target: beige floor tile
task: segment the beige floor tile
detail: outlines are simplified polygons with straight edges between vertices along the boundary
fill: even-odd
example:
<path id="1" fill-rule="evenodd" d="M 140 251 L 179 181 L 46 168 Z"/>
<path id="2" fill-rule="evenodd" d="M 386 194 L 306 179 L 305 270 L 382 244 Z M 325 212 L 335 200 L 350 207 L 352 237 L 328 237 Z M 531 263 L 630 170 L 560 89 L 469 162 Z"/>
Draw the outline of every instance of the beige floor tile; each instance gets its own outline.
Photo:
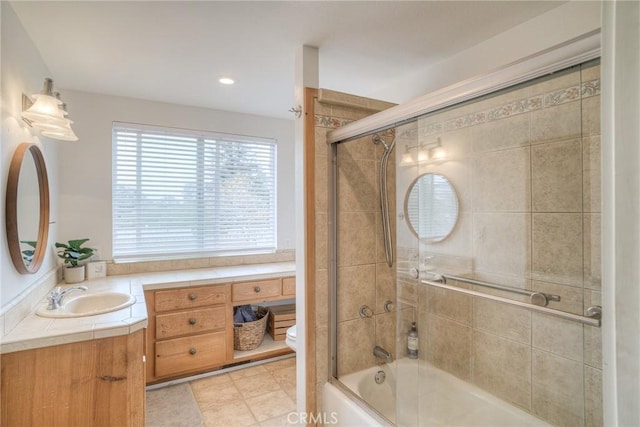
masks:
<path id="1" fill-rule="evenodd" d="M 281 385 L 282 390 L 284 390 L 287 395 L 292 399 L 294 403 L 297 401 L 297 389 L 295 384 L 284 384 L 286 385 Z"/>
<path id="2" fill-rule="evenodd" d="M 292 399 L 282 390 L 277 391 L 265 394 L 244 400 L 257 420 L 260 422 L 282 415 L 289 413 L 296 410 L 296 406 Z"/>
<path id="3" fill-rule="evenodd" d="M 179 426 L 200 426 L 202 422 L 200 411 L 191 391 L 188 384 L 180 384 L 146 392 L 146 425 L 150 427 Z"/>
<path id="4" fill-rule="evenodd" d="M 205 427 L 215 427 L 219 426 L 224 427 L 244 427 L 256 424 L 256 420 L 247 406 L 244 401 L 236 401 L 238 402 L 223 406 L 210 408 L 202 412 Z"/>
<path id="5" fill-rule="evenodd" d="M 267 372 L 256 375 L 236 379 L 233 381 L 240 392 L 245 399 L 261 395 L 267 393 L 279 390 L 280 388 L 274 377 L 269 373 Z"/>
<path id="6" fill-rule="evenodd" d="M 295 422 L 299 419 L 298 414 L 294 414 L 290 416 L 288 413 L 283 415 L 266 420 L 259 423 L 260 427 L 284 427 L 295 426 L 302 425 Z"/>
<path id="7" fill-rule="evenodd" d="M 191 381 L 190 384 L 194 391 L 197 389 L 202 388 L 217 387 L 223 384 L 227 384 L 231 382 L 231 378 L 229 374 L 223 374 L 221 375 L 216 375 L 209 377 L 197 380 Z"/>
<path id="8" fill-rule="evenodd" d="M 291 358 L 282 359 L 274 362 L 268 363 L 263 365 L 266 370 L 270 372 L 280 369 L 284 368 L 293 367 L 295 370 L 296 362 L 296 358 L 294 357 L 289 357 Z"/>
<path id="9" fill-rule="evenodd" d="M 291 384 L 296 385 L 296 370 L 294 366 L 290 368 L 286 368 L 277 370 L 272 372 L 273 377 L 280 385 L 285 384 Z"/>
<path id="10" fill-rule="evenodd" d="M 201 409 L 205 409 L 214 406 L 218 407 L 227 405 L 243 399 L 243 396 L 232 382 L 217 384 L 214 382 L 209 383 L 205 382 L 199 382 L 205 380 L 201 380 L 190 383 L 197 402 Z"/>
<path id="11" fill-rule="evenodd" d="M 233 372 L 192 381 L 183 385 L 163 388 L 147 393 L 147 426 L 213 426 L 253 427 L 288 426 L 297 425 L 290 422 L 288 415 L 296 410 L 296 358 L 292 357 L 261 365 L 242 369 Z M 185 408 L 191 408 L 191 413 L 185 418 Z"/>
<path id="12" fill-rule="evenodd" d="M 262 365 L 245 368 L 234 371 L 229 374 L 232 379 L 235 380 L 239 378 L 242 378 L 265 373 L 269 372 Z"/>

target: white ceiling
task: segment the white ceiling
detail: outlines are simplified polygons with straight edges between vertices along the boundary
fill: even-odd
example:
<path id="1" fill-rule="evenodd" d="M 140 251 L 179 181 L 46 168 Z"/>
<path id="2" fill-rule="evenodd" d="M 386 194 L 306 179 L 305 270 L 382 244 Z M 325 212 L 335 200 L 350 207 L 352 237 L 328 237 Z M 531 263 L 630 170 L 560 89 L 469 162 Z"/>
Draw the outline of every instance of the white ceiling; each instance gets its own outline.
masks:
<path id="1" fill-rule="evenodd" d="M 372 1 L 269 2 L 260 1 L 99 2 L 95 1 L 56 2 L 17 1 L 12 5 L 50 70 L 58 88 L 108 94 L 282 118 L 294 118 L 287 111 L 293 104 L 294 80 L 294 56 L 296 49 L 305 44 L 320 47 L 320 87 L 369 96 L 391 79 L 411 74 L 560 5 L 553 1 Z M 234 78 L 237 84 L 225 87 L 217 81 L 222 75 Z M 393 102 L 403 102 L 407 99 L 386 99 Z"/>

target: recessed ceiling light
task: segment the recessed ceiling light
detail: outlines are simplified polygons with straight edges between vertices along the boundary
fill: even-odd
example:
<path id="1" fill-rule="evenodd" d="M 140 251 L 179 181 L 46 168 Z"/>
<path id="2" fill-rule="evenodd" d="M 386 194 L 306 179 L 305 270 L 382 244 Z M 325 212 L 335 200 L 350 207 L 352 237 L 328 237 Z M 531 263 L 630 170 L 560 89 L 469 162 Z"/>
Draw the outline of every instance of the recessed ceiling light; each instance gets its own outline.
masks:
<path id="1" fill-rule="evenodd" d="M 219 82 L 226 85 L 230 85 L 234 84 L 234 80 L 230 78 L 228 78 L 224 77 L 226 78 L 221 78 L 220 77 Z"/>

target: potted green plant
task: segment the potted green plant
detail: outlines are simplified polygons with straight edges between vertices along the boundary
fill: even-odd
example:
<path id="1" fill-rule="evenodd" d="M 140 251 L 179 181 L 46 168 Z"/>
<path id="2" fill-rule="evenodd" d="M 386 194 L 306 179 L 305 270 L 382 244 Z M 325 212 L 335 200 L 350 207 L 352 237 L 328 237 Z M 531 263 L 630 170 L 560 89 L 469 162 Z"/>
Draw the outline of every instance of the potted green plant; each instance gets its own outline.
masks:
<path id="1" fill-rule="evenodd" d="M 33 260 L 33 258 L 35 254 L 35 250 L 37 245 L 37 241 L 20 241 L 20 243 L 27 245 L 33 248 L 34 249 L 28 249 L 22 250 L 22 256 L 25 266 L 29 266 Z"/>
<path id="2" fill-rule="evenodd" d="M 81 263 L 91 257 L 94 253 L 95 249 L 81 246 L 90 239 L 82 239 L 70 240 L 67 244 L 58 242 L 55 243 L 55 247 L 60 249 L 57 253 L 58 256 L 64 260 L 65 269 L 64 273 L 65 283 L 77 283 L 85 280 L 85 266 Z"/>

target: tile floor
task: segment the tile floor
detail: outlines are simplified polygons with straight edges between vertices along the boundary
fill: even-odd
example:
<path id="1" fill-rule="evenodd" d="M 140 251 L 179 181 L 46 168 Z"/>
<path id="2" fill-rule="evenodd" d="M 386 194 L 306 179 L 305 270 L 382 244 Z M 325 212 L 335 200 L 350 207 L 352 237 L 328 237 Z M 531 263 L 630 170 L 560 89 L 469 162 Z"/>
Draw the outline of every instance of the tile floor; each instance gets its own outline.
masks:
<path id="1" fill-rule="evenodd" d="M 147 392 L 147 404 L 146 423 L 147 427 L 162 427 L 167 426 L 182 427 L 217 426 L 232 427 L 263 426 L 276 427 L 292 425 L 288 422 L 288 414 L 296 410 L 296 376 L 295 357 L 292 357 L 219 375 L 154 390 Z"/>

